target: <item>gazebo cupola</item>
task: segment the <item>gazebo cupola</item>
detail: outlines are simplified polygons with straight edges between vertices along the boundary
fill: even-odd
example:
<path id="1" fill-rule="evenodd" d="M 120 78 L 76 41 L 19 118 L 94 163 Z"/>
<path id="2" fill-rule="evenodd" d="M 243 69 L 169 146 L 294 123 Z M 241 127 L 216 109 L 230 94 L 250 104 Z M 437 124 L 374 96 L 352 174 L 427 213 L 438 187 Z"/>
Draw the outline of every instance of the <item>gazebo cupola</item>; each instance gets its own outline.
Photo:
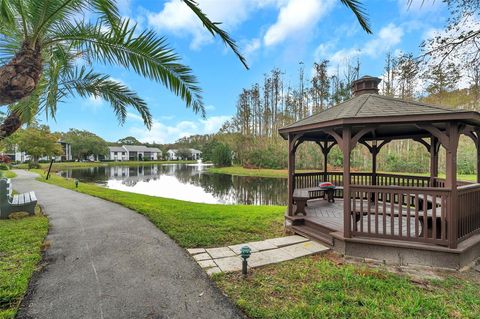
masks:
<path id="1" fill-rule="evenodd" d="M 362 94 L 378 94 L 379 90 L 378 85 L 381 81 L 381 79 L 376 77 L 366 76 L 364 76 L 359 79 L 352 82 L 352 88 L 351 88 L 353 97 L 354 96 L 358 96 Z"/>
<path id="2" fill-rule="evenodd" d="M 289 155 L 288 208 L 287 219 L 295 221 L 296 225 L 301 225 L 301 217 L 294 217 L 299 210 L 296 205 L 295 191 L 299 189 L 314 189 L 321 181 L 331 181 L 342 187 L 334 196 L 343 198 L 341 222 L 343 226 L 341 230 L 343 238 L 381 238 L 390 240 L 426 243 L 454 248 L 465 239 L 480 233 L 480 184 L 465 185 L 457 180 L 457 151 L 460 135 L 464 134 L 474 141 L 477 151 L 477 183 L 480 183 L 480 113 L 468 110 L 460 110 L 378 95 L 379 77 L 364 76 L 352 84 L 353 98 L 280 129 L 279 134 L 288 141 Z M 410 176 L 378 173 L 376 159 L 383 146 L 392 141 L 404 139 L 414 140 L 425 146 L 430 155 L 430 176 Z M 310 140 L 318 145 L 324 157 L 324 172 L 295 174 L 295 154 L 299 144 Z M 372 158 L 372 168 L 370 173 L 356 173 L 350 171 L 350 157 L 352 149 L 360 143 L 370 151 Z M 329 153 L 334 145 L 338 145 L 343 154 L 343 172 L 327 172 L 327 161 Z M 440 146 L 446 150 L 446 179 L 438 178 L 438 156 Z M 302 217 L 306 222 L 310 217 L 308 211 L 314 211 L 308 204 L 306 210 L 307 216 Z M 293 225 L 292 230 L 301 234 L 301 229 Z"/>

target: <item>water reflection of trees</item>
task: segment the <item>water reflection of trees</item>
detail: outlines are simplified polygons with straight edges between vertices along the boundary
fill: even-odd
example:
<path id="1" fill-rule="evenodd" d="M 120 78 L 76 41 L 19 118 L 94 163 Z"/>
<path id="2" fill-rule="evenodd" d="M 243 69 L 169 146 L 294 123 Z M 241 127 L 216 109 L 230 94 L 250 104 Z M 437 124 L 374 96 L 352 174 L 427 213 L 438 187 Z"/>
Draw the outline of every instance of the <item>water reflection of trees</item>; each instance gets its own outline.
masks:
<path id="1" fill-rule="evenodd" d="M 202 174 L 197 180 L 200 186 L 223 202 L 228 203 L 233 203 L 253 205 L 284 205 L 287 201 L 287 181 L 284 179 L 235 176 L 220 174 Z"/>
<path id="2" fill-rule="evenodd" d="M 124 185 L 131 187 L 135 186 L 139 182 L 147 182 L 161 179 L 161 175 L 171 176 L 175 177 L 180 183 L 194 185 L 200 187 L 207 193 L 211 194 L 221 202 L 226 203 L 233 203 L 255 205 L 284 205 L 287 201 L 287 179 L 250 177 L 233 176 L 224 174 L 213 174 L 205 173 L 204 167 L 180 164 L 170 165 L 147 164 L 136 166 L 124 166 L 94 167 L 86 169 L 74 169 L 63 172 L 61 176 L 75 178 L 85 182 L 105 183 L 109 180 L 121 180 Z M 185 200 L 188 200 L 188 194 L 185 194 Z"/>

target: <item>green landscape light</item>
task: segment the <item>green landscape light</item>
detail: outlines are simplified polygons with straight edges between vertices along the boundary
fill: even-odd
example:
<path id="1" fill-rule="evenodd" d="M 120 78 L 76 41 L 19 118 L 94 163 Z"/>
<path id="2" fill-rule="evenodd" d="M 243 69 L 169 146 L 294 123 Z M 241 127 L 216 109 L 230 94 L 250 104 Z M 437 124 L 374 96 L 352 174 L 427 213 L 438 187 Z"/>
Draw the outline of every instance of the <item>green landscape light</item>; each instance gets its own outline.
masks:
<path id="1" fill-rule="evenodd" d="M 78 188 L 79 182 L 79 180 L 77 179 L 74 180 L 75 186 L 77 188 Z"/>
<path id="2" fill-rule="evenodd" d="M 242 246 L 244 247 L 241 247 L 240 254 L 243 260 L 242 263 L 242 273 L 245 277 L 247 274 L 247 260 L 250 256 L 251 255 L 251 251 L 250 247 L 246 246 Z"/>

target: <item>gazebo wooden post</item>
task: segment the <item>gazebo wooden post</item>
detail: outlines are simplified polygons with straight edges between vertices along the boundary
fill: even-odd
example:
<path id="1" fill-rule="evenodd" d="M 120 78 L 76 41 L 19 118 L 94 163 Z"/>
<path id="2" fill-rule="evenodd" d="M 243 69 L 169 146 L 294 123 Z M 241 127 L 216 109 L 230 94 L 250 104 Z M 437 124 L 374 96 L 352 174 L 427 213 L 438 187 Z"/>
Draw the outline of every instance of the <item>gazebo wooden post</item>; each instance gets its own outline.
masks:
<path id="1" fill-rule="evenodd" d="M 371 183 L 372 185 L 376 185 L 377 183 L 377 157 L 379 150 L 377 145 L 377 141 L 374 141 L 374 143 L 372 146 L 371 152 L 372 158 L 372 179 Z"/>
<path id="2" fill-rule="evenodd" d="M 293 134 L 289 134 L 288 137 L 288 193 L 288 215 L 291 216 L 293 215 L 293 193 L 295 185 L 294 184 L 295 162 L 295 142 Z"/>
<path id="3" fill-rule="evenodd" d="M 342 139 L 340 147 L 341 147 L 343 154 L 343 188 L 344 210 L 344 238 L 351 238 L 351 211 L 350 176 L 350 155 L 352 146 L 351 143 L 352 138 L 351 133 L 351 128 L 348 126 L 344 126 L 342 134 Z"/>
<path id="4" fill-rule="evenodd" d="M 480 130 L 476 130 L 476 141 L 477 159 L 477 183 L 480 183 Z"/>
<path id="5" fill-rule="evenodd" d="M 324 148 L 323 146 L 322 151 L 324 158 L 324 164 L 323 181 L 326 182 L 327 182 L 328 176 L 328 167 L 327 169 L 328 163 L 328 156 L 329 152 L 328 141 L 325 141 L 324 144 Z"/>
<path id="6" fill-rule="evenodd" d="M 436 179 L 438 176 L 438 139 L 432 135 L 431 139 L 430 148 L 429 153 L 430 151 L 430 185 L 431 187 L 435 187 L 435 183 Z"/>
<path id="7" fill-rule="evenodd" d="M 448 208 L 448 221 L 450 221 L 448 228 L 448 239 L 450 248 L 457 248 L 458 218 L 457 217 L 458 209 L 458 202 L 457 179 L 457 154 L 459 138 L 459 128 L 457 123 L 449 123 L 447 128 L 448 142 L 448 147 L 446 147 L 446 177 L 445 186 L 451 190 L 450 204 Z"/>

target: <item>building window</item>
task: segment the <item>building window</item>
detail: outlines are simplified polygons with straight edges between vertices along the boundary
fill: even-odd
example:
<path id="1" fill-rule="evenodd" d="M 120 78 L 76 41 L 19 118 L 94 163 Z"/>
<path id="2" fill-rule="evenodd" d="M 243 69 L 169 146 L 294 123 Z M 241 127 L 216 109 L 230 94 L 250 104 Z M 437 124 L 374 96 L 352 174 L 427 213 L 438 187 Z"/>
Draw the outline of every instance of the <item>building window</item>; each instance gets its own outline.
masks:
<path id="1" fill-rule="evenodd" d="M 114 155 L 117 155 L 117 152 L 114 152 Z"/>
<path id="2" fill-rule="evenodd" d="M 125 152 L 122 152 L 122 155 L 125 155 Z"/>

